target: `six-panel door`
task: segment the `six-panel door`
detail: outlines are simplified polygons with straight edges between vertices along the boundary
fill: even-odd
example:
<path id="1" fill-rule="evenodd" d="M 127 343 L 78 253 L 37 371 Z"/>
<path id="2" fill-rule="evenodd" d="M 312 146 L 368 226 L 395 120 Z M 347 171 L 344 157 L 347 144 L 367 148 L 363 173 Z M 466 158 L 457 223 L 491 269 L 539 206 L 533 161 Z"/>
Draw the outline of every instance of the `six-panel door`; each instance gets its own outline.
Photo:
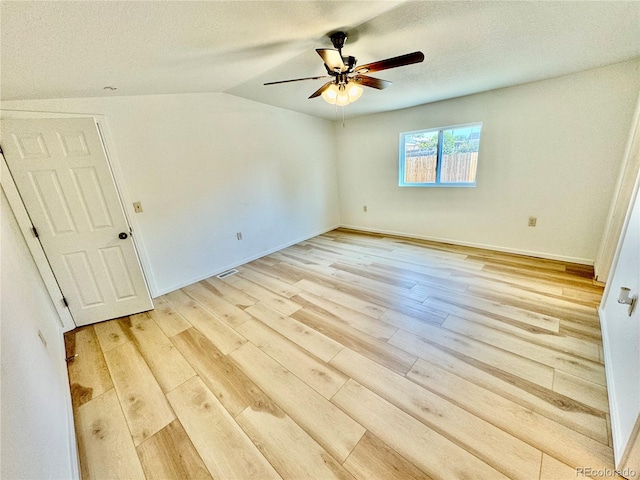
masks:
<path id="1" fill-rule="evenodd" d="M 7 163 L 33 224 L 37 229 L 45 253 L 68 304 L 76 325 L 84 325 L 148 310 L 153 308 L 124 213 L 96 125 L 92 118 L 31 120 L 2 119 L 2 143 Z M 118 238 L 121 233 L 126 234 L 126 238 Z"/>

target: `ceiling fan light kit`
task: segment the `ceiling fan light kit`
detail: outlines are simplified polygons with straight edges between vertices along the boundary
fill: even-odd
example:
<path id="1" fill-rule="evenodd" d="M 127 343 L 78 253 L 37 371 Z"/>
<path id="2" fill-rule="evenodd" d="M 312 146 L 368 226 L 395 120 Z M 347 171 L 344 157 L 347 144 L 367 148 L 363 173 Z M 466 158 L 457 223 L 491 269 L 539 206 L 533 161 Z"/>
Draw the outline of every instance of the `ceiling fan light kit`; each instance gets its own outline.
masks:
<path id="1" fill-rule="evenodd" d="M 270 85 L 287 83 L 306 80 L 327 79 L 334 77 L 313 93 L 309 99 L 321 96 L 329 104 L 341 106 L 345 106 L 358 100 L 362 94 L 364 86 L 381 90 L 390 86 L 391 82 L 365 75 L 365 74 L 422 62 L 425 55 L 419 51 L 371 63 L 356 67 L 357 60 L 354 56 L 342 56 L 342 49 L 348 36 L 343 32 L 336 32 L 329 36 L 335 49 L 315 49 L 323 61 L 328 76 L 307 77 L 303 78 L 265 83 L 264 85 Z"/>
<path id="2" fill-rule="evenodd" d="M 359 99 L 363 92 L 363 88 L 354 82 L 351 81 L 346 84 L 339 85 L 335 83 L 333 83 L 321 93 L 322 98 L 329 104 L 336 104 L 339 106 L 345 106 Z"/>

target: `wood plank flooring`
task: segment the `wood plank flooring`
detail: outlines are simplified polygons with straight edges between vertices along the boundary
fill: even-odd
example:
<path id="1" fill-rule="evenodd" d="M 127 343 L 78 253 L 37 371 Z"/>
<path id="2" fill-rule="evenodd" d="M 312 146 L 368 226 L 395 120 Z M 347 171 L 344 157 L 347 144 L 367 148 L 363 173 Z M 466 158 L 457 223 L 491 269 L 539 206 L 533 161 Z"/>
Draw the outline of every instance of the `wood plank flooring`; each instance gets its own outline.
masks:
<path id="1" fill-rule="evenodd" d="M 221 279 L 214 277 L 156 299 L 153 311 L 74 330 L 66 335 L 67 355 L 79 354 L 68 366 L 83 479 L 373 479 L 576 479 L 576 468 L 613 469 L 608 406 L 597 306 L 603 289 L 593 284 L 591 267 L 417 240 L 335 230 L 239 267 L 237 274 Z"/>

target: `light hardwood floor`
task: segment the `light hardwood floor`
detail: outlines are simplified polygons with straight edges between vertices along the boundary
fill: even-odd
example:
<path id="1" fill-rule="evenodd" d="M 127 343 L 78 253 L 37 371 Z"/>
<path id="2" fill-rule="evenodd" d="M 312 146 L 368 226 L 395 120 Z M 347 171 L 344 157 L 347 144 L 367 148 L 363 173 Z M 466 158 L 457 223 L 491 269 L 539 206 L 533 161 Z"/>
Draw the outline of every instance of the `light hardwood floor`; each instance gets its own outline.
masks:
<path id="1" fill-rule="evenodd" d="M 237 268 L 239 272 L 223 279 L 211 278 L 154 300 L 156 310 L 75 330 L 66 335 L 67 355 L 79 354 L 68 366 L 83 478 L 348 479 L 583 479 L 575 468 L 613 469 L 607 396 L 597 307 L 603 288 L 593 285 L 590 267 L 442 244 L 335 230 Z"/>

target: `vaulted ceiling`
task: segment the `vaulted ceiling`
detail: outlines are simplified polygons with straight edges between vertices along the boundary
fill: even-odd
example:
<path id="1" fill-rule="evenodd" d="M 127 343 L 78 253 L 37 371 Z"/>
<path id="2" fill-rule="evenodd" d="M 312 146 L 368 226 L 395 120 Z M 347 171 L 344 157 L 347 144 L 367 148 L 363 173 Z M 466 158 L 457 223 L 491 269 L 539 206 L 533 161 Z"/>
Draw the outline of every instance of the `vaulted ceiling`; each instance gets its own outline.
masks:
<path id="1" fill-rule="evenodd" d="M 347 117 L 391 110 L 572 73 L 640 57 L 640 2 L 442 1 L 265 1 L 55 1 L 51 2 L 1 1 L 0 95 L 2 100 L 208 92 L 221 92 L 332 120 L 337 109 L 318 98 L 310 100 L 306 98 L 324 83 L 320 80 L 265 86 L 263 82 L 326 74 L 315 48 L 332 48 L 327 33 L 343 29 L 349 36 L 342 54 L 355 56 L 361 64 L 420 50 L 426 55 L 423 63 L 371 74 L 394 83 L 383 92 L 367 88 L 359 101 L 344 108 Z M 118 87 L 116 91 L 104 90 L 105 85 Z"/>

